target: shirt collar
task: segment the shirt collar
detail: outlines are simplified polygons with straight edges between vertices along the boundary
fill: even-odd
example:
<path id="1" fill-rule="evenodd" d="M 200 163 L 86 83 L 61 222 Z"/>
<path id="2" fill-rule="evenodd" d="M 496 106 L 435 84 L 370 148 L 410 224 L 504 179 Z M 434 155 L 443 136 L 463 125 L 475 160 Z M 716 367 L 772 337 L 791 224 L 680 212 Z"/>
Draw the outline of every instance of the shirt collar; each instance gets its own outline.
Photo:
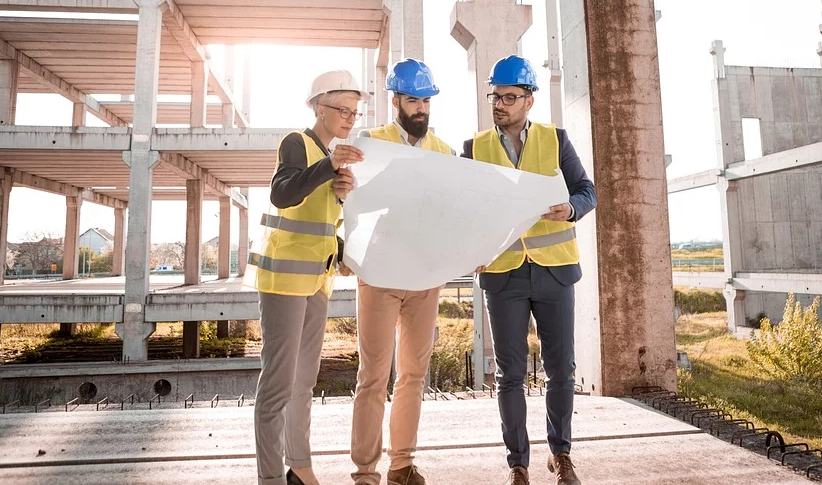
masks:
<path id="1" fill-rule="evenodd" d="M 526 140 L 528 131 L 531 123 L 530 120 L 526 120 L 526 123 L 523 130 L 520 133 L 520 141 L 524 143 Z M 495 128 L 500 138 L 507 138 L 507 137 L 498 126 L 495 125 Z"/>

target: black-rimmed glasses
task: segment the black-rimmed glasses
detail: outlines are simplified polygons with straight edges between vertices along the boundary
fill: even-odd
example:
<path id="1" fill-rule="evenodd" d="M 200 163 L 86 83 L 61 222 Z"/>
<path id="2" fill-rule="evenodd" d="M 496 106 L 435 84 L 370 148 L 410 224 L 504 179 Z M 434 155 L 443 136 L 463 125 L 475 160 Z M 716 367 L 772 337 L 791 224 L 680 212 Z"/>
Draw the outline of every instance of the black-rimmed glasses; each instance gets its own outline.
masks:
<path id="1" fill-rule="evenodd" d="M 504 106 L 512 106 L 516 103 L 519 98 L 526 98 L 531 96 L 531 94 L 518 95 L 512 94 L 508 94 L 500 95 L 495 93 L 487 94 L 487 99 L 490 104 L 495 105 L 501 100 Z"/>

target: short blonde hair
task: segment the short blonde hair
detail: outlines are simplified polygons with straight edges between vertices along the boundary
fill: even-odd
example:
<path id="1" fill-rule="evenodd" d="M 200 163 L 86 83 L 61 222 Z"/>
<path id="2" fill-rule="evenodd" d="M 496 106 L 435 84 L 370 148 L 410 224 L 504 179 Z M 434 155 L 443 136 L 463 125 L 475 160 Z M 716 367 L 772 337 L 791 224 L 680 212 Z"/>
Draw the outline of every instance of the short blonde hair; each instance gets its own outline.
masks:
<path id="1" fill-rule="evenodd" d="M 332 105 L 345 98 L 350 97 L 356 98 L 357 100 L 361 100 L 362 98 L 361 94 L 356 91 L 330 91 L 330 92 L 321 94 L 317 96 L 310 101 L 310 104 L 317 117 L 317 108 L 321 105 Z"/>

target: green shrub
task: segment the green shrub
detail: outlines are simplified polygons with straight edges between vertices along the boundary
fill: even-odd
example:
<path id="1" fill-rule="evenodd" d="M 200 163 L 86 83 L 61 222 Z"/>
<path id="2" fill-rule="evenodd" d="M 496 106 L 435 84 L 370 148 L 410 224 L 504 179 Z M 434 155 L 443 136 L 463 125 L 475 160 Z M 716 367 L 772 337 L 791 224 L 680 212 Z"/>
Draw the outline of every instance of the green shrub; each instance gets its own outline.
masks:
<path id="1" fill-rule="evenodd" d="M 343 318 L 336 318 L 330 319 L 327 331 L 331 333 L 336 333 L 356 336 L 358 332 L 356 318 L 350 317 Z"/>
<path id="2" fill-rule="evenodd" d="M 803 308 L 800 302 L 796 302 L 793 294 L 789 294 L 785 307 L 782 321 L 777 325 L 772 325 L 770 319 L 766 318 L 762 321 L 761 328 L 758 336 L 747 344 L 748 353 L 755 365 L 766 373 L 778 379 L 814 382 L 822 382 L 822 325 L 818 313 L 820 298 L 816 297 L 810 306 Z"/>
<path id="3" fill-rule="evenodd" d="M 439 315 L 446 318 L 453 318 L 458 319 L 469 318 L 473 318 L 473 301 L 455 302 L 457 301 L 444 300 L 439 303 Z"/>
<path id="4" fill-rule="evenodd" d="M 473 348 L 473 322 L 466 321 L 455 324 L 441 327 L 439 337 L 434 346 L 430 367 L 431 385 L 445 391 L 455 391 L 463 388 L 465 381 L 465 352 L 471 352 Z"/>
<path id="5" fill-rule="evenodd" d="M 686 292 L 675 290 L 675 305 L 679 307 L 683 313 L 689 314 L 698 313 L 705 313 L 726 311 L 726 304 L 724 296 L 721 292 L 711 291 L 704 291 L 698 290 Z"/>

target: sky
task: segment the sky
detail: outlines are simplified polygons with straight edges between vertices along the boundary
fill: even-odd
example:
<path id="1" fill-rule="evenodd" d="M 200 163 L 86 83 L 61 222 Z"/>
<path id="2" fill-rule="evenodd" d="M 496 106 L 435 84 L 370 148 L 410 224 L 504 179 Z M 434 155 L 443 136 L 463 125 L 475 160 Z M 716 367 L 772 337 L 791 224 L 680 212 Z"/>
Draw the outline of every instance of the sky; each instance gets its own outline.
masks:
<path id="1" fill-rule="evenodd" d="M 822 6 L 818 0 L 656 0 L 656 7 L 663 15 L 657 24 L 665 148 L 674 159 L 667 172 L 669 179 L 717 167 L 711 85 L 714 64 L 709 51 L 712 40 L 724 40 L 726 65 L 820 68 L 820 59 L 815 50 L 822 39 L 818 28 L 822 20 Z M 257 128 L 299 128 L 313 125 L 313 114 L 303 103 L 312 78 L 331 69 L 347 69 L 362 81 L 362 50 L 356 49 L 279 46 L 251 46 L 251 126 Z M 433 99 L 430 122 L 442 139 L 457 149 L 472 136 L 476 126 L 474 83 L 467 69 L 467 53 L 450 35 L 450 16 L 454 0 L 424 0 L 425 61 L 431 68 L 442 93 Z M 722 239 L 718 194 L 714 186 L 669 196 L 671 238 L 673 242 Z M 19 242 L 35 231 L 63 234 L 65 229 L 65 198 L 16 186 L 11 195 L 8 241 Z M 536 67 L 542 88 L 529 117 L 536 122 L 551 122 L 547 71 L 540 67 L 548 56 L 544 1 L 523 2 L 533 4 L 533 25 L 522 38 L 523 55 Z M 57 95 L 19 94 L 17 109 L 17 125 L 71 125 L 71 103 Z M 161 201 L 153 204 L 151 242 L 183 241 L 185 237 L 185 203 Z M 113 231 L 114 218 L 112 209 L 85 202 L 81 215 L 81 233 L 91 226 Z M 206 201 L 203 210 L 202 241 L 206 241 L 218 235 L 218 203 Z M 250 197 L 251 238 L 255 237 L 253 223 L 268 206 L 267 188 L 251 188 Z M 224 47 L 209 46 L 216 74 L 224 71 Z M 236 207 L 232 214 L 232 242 L 238 242 L 239 226 Z M 241 55 L 237 55 L 237 99 L 241 99 Z M 106 126 L 89 113 L 89 126 Z M 563 59 L 565 65 L 575 60 Z"/>

